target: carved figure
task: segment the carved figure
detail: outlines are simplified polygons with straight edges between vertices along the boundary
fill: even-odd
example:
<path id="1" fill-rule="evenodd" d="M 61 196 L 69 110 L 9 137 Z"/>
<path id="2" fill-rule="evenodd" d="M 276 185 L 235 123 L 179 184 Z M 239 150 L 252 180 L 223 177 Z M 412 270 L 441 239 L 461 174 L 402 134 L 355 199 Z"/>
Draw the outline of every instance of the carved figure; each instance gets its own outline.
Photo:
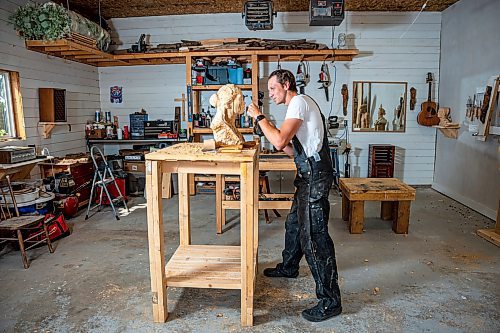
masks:
<path id="1" fill-rule="evenodd" d="M 376 132 L 377 131 L 384 131 L 386 130 L 387 120 L 384 116 L 386 113 L 385 109 L 382 107 L 382 103 L 379 108 L 378 114 L 378 118 L 375 122 L 374 124 Z"/>
<path id="2" fill-rule="evenodd" d="M 410 110 L 414 110 L 415 109 L 416 99 L 416 94 L 417 92 L 415 88 L 413 87 L 411 87 L 410 90 Z"/>
<path id="3" fill-rule="evenodd" d="M 226 84 L 220 88 L 217 92 L 211 96 L 209 102 L 217 110 L 210 126 L 213 131 L 213 133 L 216 144 L 221 145 L 236 145 L 244 143 L 244 139 L 240 132 L 235 128 L 235 121 L 236 117 L 244 112 L 245 107 L 243 95 L 241 89 L 233 84 Z"/>
<path id="4" fill-rule="evenodd" d="M 369 128 L 370 126 L 370 117 L 368 111 L 368 106 L 366 98 L 363 101 L 363 105 L 362 103 L 359 110 L 360 118 L 360 127 L 363 128 Z"/>
<path id="5" fill-rule="evenodd" d="M 438 118 L 440 119 L 439 126 L 448 127 L 455 127 L 459 125 L 458 123 L 453 123 L 451 118 L 450 111 L 451 111 L 450 108 L 444 107 L 442 107 L 438 109 Z"/>

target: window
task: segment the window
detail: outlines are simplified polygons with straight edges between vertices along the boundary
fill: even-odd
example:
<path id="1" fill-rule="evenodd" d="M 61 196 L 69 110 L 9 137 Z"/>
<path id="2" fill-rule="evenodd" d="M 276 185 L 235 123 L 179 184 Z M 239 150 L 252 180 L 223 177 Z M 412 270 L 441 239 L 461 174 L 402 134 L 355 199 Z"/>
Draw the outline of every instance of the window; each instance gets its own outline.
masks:
<path id="1" fill-rule="evenodd" d="M 11 139 L 25 139 L 24 120 L 22 106 L 22 99 L 20 91 L 19 78 L 19 74 L 16 72 L 4 70 L 0 70 L 0 140 Z"/>

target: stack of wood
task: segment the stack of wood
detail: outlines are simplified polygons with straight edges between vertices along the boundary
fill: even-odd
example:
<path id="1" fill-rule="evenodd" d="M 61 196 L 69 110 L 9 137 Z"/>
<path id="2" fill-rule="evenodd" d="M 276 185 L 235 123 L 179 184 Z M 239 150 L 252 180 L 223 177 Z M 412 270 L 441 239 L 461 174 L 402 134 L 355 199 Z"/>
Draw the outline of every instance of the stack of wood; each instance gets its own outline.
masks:
<path id="1" fill-rule="evenodd" d="M 97 41 L 98 40 L 83 35 L 75 32 L 72 32 L 70 36 L 66 39 L 72 41 L 80 45 L 81 45 L 96 49 Z"/>
<path id="2" fill-rule="evenodd" d="M 181 40 L 180 42 L 167 44 L 159 44 L 155 47 L 151 47 L 145 52 L 147 53 L 180 52 L 201 51 L 233 51 L 256 50 L 272 50 L 276 49 L 283 50 L 312 50 L 328 49 L 327 45 L 307 41 L 306 39 L 288 40 L 271 39 L 249 38 L 224 38 L 222 39 L 208 39 L 197 41 Z"/>

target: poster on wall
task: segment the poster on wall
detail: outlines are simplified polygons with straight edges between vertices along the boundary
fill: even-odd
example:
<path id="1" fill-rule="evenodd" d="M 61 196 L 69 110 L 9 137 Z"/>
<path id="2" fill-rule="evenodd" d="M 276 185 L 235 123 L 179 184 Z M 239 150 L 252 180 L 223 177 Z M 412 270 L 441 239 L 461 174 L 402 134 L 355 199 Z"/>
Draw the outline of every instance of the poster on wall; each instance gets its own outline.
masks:
<path id="1" fill-rule="evenodd" d="M 123 97 L 122 92 L 123 94 L 122 87 L 120 86 L 113 86 L 111 87 L 110 88 L 110 102 L 116 104 L 121 104 L 123 101 Z"/>

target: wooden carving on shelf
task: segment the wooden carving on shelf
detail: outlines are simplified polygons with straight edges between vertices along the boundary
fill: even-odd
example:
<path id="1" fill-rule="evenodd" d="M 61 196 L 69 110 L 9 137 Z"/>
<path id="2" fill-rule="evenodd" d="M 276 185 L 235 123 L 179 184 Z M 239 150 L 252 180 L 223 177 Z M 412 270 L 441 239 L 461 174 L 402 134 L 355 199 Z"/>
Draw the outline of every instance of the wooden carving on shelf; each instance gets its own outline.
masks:
<path id="1" fill-rule="evenodd" d="M 235 121 L 236 117 L 244 112 L 245 105 L 243 95 L 241 89 L 233 84 L 226 84 L 220 88 L 217 92 L 210 97 L 210 104 L 217 110 L 210 127 L 213 131 L 215 142 L 219 145 L 238 145 L 243 143 L 244 139 L 242 135 L 235 126 Z"/>

